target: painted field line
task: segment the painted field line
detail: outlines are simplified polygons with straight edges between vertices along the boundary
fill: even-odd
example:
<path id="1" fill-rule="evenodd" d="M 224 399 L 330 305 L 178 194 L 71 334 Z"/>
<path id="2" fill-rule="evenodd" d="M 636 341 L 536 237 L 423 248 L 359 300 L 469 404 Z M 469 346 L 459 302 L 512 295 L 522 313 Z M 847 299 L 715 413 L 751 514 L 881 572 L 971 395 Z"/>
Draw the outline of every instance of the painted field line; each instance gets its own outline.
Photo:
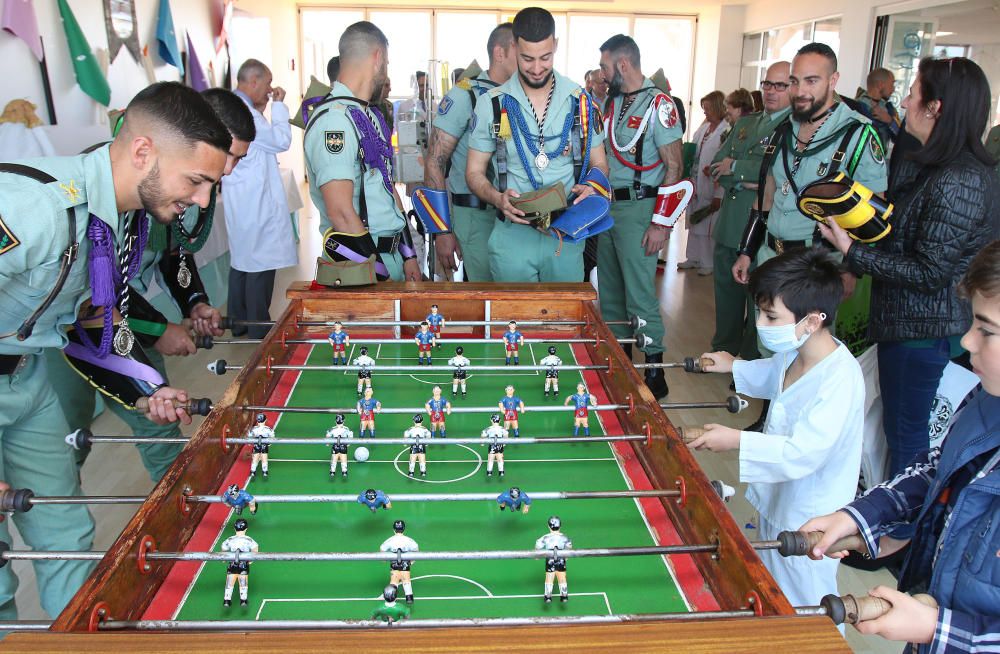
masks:
<path id="1" fill-rule="evenodd" d="M 615 457 L 595 458 L 574 458 L 552 459 L 514 459 L 505 457 L 505 463 L 551 463 L 574 462 L 591 462 L 616 461 Z M 330 458 L 320 459 L 281 459 L 270 457 L 268 461 L 272 463 L 283 462 L 330 463 Z M 470 459 L 448 460 L 428 459 L 428 465 L 441 463 L 456 464 L 461 463 L 470 464 L 475 462 Z M 374 463 L 386 464 L 387 463 L 395 463 L 395 460 L 370 460 L 363 462 L 349 461 L 350 466 Z"/>

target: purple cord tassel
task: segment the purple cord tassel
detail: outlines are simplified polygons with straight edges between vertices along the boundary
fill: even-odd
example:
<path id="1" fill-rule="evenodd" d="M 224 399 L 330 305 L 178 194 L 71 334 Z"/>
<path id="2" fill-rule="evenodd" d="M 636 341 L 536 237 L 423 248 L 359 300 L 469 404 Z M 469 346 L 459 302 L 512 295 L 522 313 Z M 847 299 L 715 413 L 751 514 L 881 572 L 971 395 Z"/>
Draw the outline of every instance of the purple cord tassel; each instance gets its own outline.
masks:
<path id="1" fill-rule="evenodd" d="M 89 222 L 87 234 L 92 243 L 89 264 L 90 285 L 92 291 L 91 304 L 102 307 L 104 314 L 104 324 L 101 341 L 97 351 L 99 357 L 104 358 L 109 354 L 113 337 L 112 321 L 113 315 L 112 308 L 116 302 L 116 287 L 117 265 L 115 258 L 114 238 L 110 228 L 101 220 L 92 216 Z M 76 327 L 79 333 L 85 335 L 85 330 L 78 321 Z"/>

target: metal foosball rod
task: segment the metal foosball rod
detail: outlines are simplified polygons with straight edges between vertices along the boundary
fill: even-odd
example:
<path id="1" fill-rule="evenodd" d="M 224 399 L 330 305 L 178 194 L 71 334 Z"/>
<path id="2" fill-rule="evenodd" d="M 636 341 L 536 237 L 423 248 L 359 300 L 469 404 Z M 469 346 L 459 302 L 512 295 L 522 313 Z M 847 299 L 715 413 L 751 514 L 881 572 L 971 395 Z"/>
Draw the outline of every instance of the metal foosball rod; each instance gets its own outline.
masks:
<path id="1" fill-rule="evenodd" d="M 231 345 L 258 344 L 262 343 L 263 339 L 240 338 L 228 339 L 218 339 L 207 335 L 194 337 L 195 346 L 199 349 L 211 349 L 216 345 Z M 552 338 L 523 338 L 523 344 L 594 344 L 598 342 L 596 338 L 573 337 L 554 337 Z M 372 345 L 413 344 L 413 340 L 406 338 L 359 338 L 350 340 L 352 345 Z M 481 338 L 442 338 L 441 343 L 458 345 L 467 344 L 501 343 L 499 339 L 488 340 Z M 312 338 L 308 339 L 284 339 L 283 344 L 310 344 L 315 345 L 326 344 L 330 342 L 325 338 Z M 616 338 L 616 342 L 623 344 L 638 344 L 644 346 L 651 342 L 647 336 L 641 339 L 635 338 Z"/>
<path id="2" fill-rule="evenodd" d="M 83 505 L 138 504 L 147 500 L 147 496 L 35 496 L 30 489 L 8 489 L 0 492 L 0 512 L 8 513 L 13 512 L 24 513 L 39 505 Z M 554 491 L 529 493 L 532 501 L 546 500 L 633 499 L 637 498 L 680 497 L 683 492 L 672 489 L 652 489 L 654 490 L 600 491 Z M 496 502 L 498 493 L 392 493 L 391 502 Z M 261 495 L 254 495 L 256 503 L 343 503 L 354 504 L 358 502 L 358 494 L 303 494 Z M 186 502 L 221 503 L 225 502 L 220 494 L 186 496 Z"/>
<path id="3" fill-rule="evenodd" d="M 326 407 L 304 407 L 249 405 L 238 406 L 244 411 L 261 412 L 292 413 L 342 414 L 349 415 L 357 413 L 357 409 L 353 407 L 330 408 Z M 731 413 L 737 413 L 746 408 L 747 402 L 736 396 L 731 396 L 724 402 L 693 402 L 659 403 L 660 408 L 668 410 L 689 409 L 714 409 L 725 408 Z M 533 405 L 526 409 L 524 413 L 541 412 L 574 412 L 574 407 L 546 405 L 537 406 Z M 425 407 L 406 407 L 402 408 L 381 408 L 380 414 L 421 414 L 426 412 Z M 500 413 L 497 407 L 453 407 L 451 413 Z M 593 411 L 632 410 L 635 406 L 628 404 L 600 404 L 588 408 Z"/>
<path id="4" fill-rule="evenodd" d="M 382 372 L 430 372 L 451 373 L 458 369 L 451 366 L 402 365 L 394 364 L 367 366 L 348 364 L 342 365 L 272 364 L 267 366 L 259 365 L 257 369 L 269 369 L 275 371 L 326 371 L 349 372 L 368 372 L 375 374 Z M 501 365 L 468 365 L 461 368 L 462 372 L 519 371 L 546 372 L 551 371 L 607 371 L 611 368 L 607 365 L 578 365 L 574 364 L 553 366 L 519 364 L 515 366 Z M 678 362 L 632 364 L 636 369 L 663 369 L 682 368 L 687 372 L 702 372 L 704 366 L 712 364 L 710 359 L 688 357 Z M 222 375 L 230 371 L 242 371 L 246 365 L 229 363 L 223 358 L 207 364 L 207 369 L 214 374 Z"/>
<path id="5" fill-rule="evenodd" d="M 718 554 L 719 543 L 664 545 L 625 547 L 564 549 L 444 551 L 310 552 L 212 552 L 204 551 L 164 552 L 151 549 L 151 543 L 140 543 L 140 555 L 144 560 L 244 562 L 308 561 L 321 562 L 346 561 L 444 561 L 467 560 L 524 560 L 556 558 L 584 558 L 630 556 L 661 556 L 708 553 Z M 751 547 L 758 550 L 774 550 L 784 557 L 806 555 L 823 536 L 822 532 L 799 532 L 786 531 L 778 533 L 778 539 L 770 541 L 750 541 Z M 8 543 L 0 540 L 0 567 L 13 560 L 99 560 L 105 555 L 105 551 L 57 551 L 11 550 Z M 853 535 L 841 539 L 830 546 L 829 551 L 854 550 L 867 551 L 861 536 Z"/>
<path id="6" fill-rule="evenodd" d="M 98 631 L 255 631 L 294 630 L 409 629 L 455 627 L 494 627 L 509 626 L 603 624 L 672 621 L 691 621 L 757 617 L 761 614 L 753 606 L 743 609 L 676 613 L 630 614 L 511 618 L 410 619 L 388 623 L 374 620 L 118 620 L 108 617 L 96 624 Z M 826 595 L 818 605 L 798 607 L 794 609 L 798 616 L 827 616 L 835 624 L 856 624 L 882 617 L 893 607 L 887 600 L 872 596 L 848 596 Z M 0 621 L 0 631 L 47 631 L 52 623 L 48 621 Z M 913 598 L 933 608 L 937 607 L 936 601 L 930 595 L 918 594 Z"/>
<path id="7" fill-rule="evenodd" d="M 386 327 L 407 326 L 416 327 L 420 325 L 421 320 L 409 321 L 383 320 L 359 321 L 343 320 L 345 321 L 297 321 L 296 325 L 308 327 L 331 327 L 338 323 L 345 327 Z M 588 322 L 577 320 L 516 320 L 518 326 L 586 326 Z M 506 326 L 510 320 L 447 320 L 445 325 L 466 327 L 479 326 Z M 233 319 L 227 316 L 222 318 L 220 329 L 228 330 L 235 326 L 273 326 L 276 321 L 254 321 Z M 645 320 L 634 316 L 631 320 L 624 320 L 604 321 L 603 325 L 628 326 L 634 330 L 643 327 L 647 324 Z"/>

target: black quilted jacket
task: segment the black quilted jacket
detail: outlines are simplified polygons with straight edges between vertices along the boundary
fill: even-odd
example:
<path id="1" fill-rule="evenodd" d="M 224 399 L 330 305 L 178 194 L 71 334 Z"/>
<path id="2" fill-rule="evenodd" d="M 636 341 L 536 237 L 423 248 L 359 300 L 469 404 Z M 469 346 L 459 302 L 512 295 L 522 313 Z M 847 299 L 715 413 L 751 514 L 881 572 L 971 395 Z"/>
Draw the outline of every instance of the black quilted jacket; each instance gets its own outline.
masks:
<path id="1" fill-rule="evenodd" d="M 896 208 L 891 218 L 892 232 L 873 246 L 854 242 L 846 258 L 848 267 L 857 274 L 870 274 L 872 279 L 870 336 L 876 342 L 945 337 L 965 333 L 971 322 L 971 304 L 958 296 L 957 286 L 974 256 L 986 245 L 1000 236 L 1000 178 L 994 169 L 981 163 L 970 152 L 966 151 L 945 167 L 924 166 L 905 160 L 888 193 Z"/>

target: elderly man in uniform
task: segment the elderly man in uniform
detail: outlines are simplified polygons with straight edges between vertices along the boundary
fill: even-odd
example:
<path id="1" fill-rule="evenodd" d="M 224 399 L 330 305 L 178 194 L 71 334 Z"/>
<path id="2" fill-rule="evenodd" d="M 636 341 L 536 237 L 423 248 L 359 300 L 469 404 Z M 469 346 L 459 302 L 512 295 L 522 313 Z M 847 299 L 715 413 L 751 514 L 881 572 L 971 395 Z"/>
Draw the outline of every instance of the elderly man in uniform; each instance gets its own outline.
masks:
<path id="1" fill-rule="evenodd" d="M 572 206 L 599 192 L 587 178 L 591 172 L 584 167 L 595 168 L 606 174 L 607 167 L 599 109 L 578 85 L 553 70 L 553 58 L 557 45 L 554 19 L 546 9 L 531 7 L 519 11 L 512 22 L 518 73 L 501 86 L 488 92 L 476 106 L 466 172 L 468 186 L 482 201 L 497 208 L 498 220 L 489 239 L 490 272 L 495 281 L 535 282 L 576 281 L 582 280 L 584 240 L 566 240 L 550 229 L 550 220 L 560 216 L 560 193 L 564 192 Z M 532 203 L 516 204 L 520 195 L 541 190 L 540 194 L 532 196 Z M 497 185 L 486 175 L 492 161 Z"/>
<path id="2" fill-rule="evenodd" d="M 732 268 L 733 277 L 739 284 L 746 284 L 752 259 L 759 265 L 788 249 L 811 246 L 821 241 L 816 221 L 806 217 L 797 209 L 798 190 L 815 180 L 843 172 L 875 193 L 883 193 L 887 188 L 887 170 L 881 144 L 869 120 L 837 100 L 836 85 L 839 78 L 836 55 L 826 44 L 810 43 L 800 49 L 792 61 L 789 92 L 792 110 L 788 120 L 781 123 L 772 136 L 764 156 L 770 159 L 765 178 L 757 181 L 764 186 L 754 203 L 738 249 L 738 257 Z M 761 431 L 769 406 L 765 401 L 761 417 L 745 430 Z M 845 272 L 844 279 L 846 292 L 852 292 L 857 278 Z M 769 356 L 769 352 L 760 347 L 762 355 Z"/>
<path id="3" fill-rule="evenodd" d="M 0 168 L 0 384 L 4 385 L 0 398 L 0 480 L 19 488 L 30 488 L 40 495 L 79 495 L 80 487 L 74 457 L 64 440 L 68 428 L 40 354 L 44 348 L 62 348 L 75 369 L 112 397 L 130 406 L 148 396 L 147 417 L 159 423 L 191 420 L 180 404 L 187 401 L 186 392 L 166 386 L 148 362 L 127 323 L 129 312 L 129 279 L 137 271 L 150 220 L 169 224 L 190 205 L 208 206 L 211 190 L 223 172 L 232 136 L 200 94 L 177 83 L 158 83 L 139 93 L 129 104 L 123 126 L 112 143 L 80 156 L 28 160 Z M 41 506 L 13 518 L 28 545 L 35 550 L 89 550 L 93 539 L 93 521 L 84 506 Z M 42 607 L 51 616 L 59 614 L 84 579 L 92 564 L 80 561 L 38 561 L 35 565 Z M 14 595 L 18 583 L 9 565 L 0 569 L 0 619 L 15 619 Z M 6 521 L 0 524 L 0 540 L 11 542 Z"/>
<path id="4" fill-rule="evenodd" d="M 236 320 L 270 321 L 269 311 L 277 269 L 296 265 L 298 261 L 296 242 L 276 155 L 287 150 L 292 142 L 288 108 L 283 102 L 285 91 L 279 87 L 272 87 L 272 73 L 262 62 L 250 58 L 240 66 L 237 76 L 238 84 L 235 93 L 250 107 L 254 120 L 256 136 L 243 163 L 228 176 L 222 190 L 231 261 L 228 298 L 228 314 Z M 251 338 L 263 338 L 269 330 L 268 325 L 233 330 L 238 336 L 246 329 Z M 271 99 L 271 122 L 261 113 Z"/>
<path id="5" fill-rule="evenodd" d="M 714 253 L 714 279 L 716 328 L 712 341 L 712 351 L 724 351 L 747 360 L 758 358 L 754 308 L 744 286 L 733 280 L 732 268 L 736 261 L 741 237 L 755 198 L 763 152 L 776 128 L 788 116 L 790 100 L 788 95 L 790 62 L 776 62 L 768 68 L 761 86 L 765 111 L 745 116 L 737 120 L 711 166 L 712 177 L 723 187 L 724 196 L 713 236 L 716 243 Z"/>
<path id="6" fill-rule="evenodd" d="M 131 303 L 129 324 L 150 363 L 166 381 L 167 377 L 164 356 L 186 356 L 197 352 L 191 330 L 202 335 L 222 336 L 220 312 L 211 305 L 193 256 L 201 247 L 211 230 L 214 219 L 216 185 L 207 209 L 192 204 L 183 215 L 169 225 L 150 224 L 150 235 L 143 253 L 139 271 L 130 281 Z M 70 368 L 61 350 L 52 348 L 45 351 L 47 369 L 67 422 L 74 429 L 89 426 L 95 413 L 96 392 L 93 386 Z M 212 88 L 201 93 L 233 136 L 222 176 L 227 176 L 244 157 L 255 135 L 254 123 L 250 110 L 238 96 L 224 89 Z M 178 438 L 182 435 L 176 423 L 158 425 L 117 402 L 109 402 L 107 407 L 126 423 L 136 437 Z M 180 443 L 141 443 L 136 445 L 143 463 L 153 480 L 159 480 L 182 448 Z M 172 322 L 143 297 L 155 276 L 158 286 L 167 292 L 179 314 L 186 319 L 180 324 Z M 85 447 L 76 452 L 78 466 L 82 466 L 91 450 Z"/>
<path id="7" fill-rule="evenodd" d="M 676 107 L 672 100 L 642 74 L 639 47 L 631 37 L 620 34 L 609 38 L 600 48 L 602 73 L 609 83 L 609 98 L 606 110 L 608 142 L 610 146 L 610 176 L 615 202 L 613 206 L 614 227 L 599 238 L 597 265 L 602 316 L 608 321 L 624 321 L 635 315 L 647 322 L 645 334 L 653 341 L 643 349 L 648 363 L 662 363 L 664 330 L 655 283 L 657 254 L 668 238 L 672 228 L 671 218 L 656 213 L 658 194 L 680 180 L 682 170 L 681 131 Z M 664 397 L 668 392 L 663 369 L 647 369 L 644 380 L 656 397 Z M 612 328 L 618 337 L 629 337 L 629 326 L 615 324 Z M 631 345 L 625 345 L 627 353 L 631 355 Z"/>
<path id="8" fill-rule="evenodd" d="M 340 38 L 339 47 L 341 66 L 339 78 L 329 94 L 314 107 L 305 131 L 304 142 L 310 194 L 320 213 L 320 229 L 324 236 L 324 256 L 318 263 L 317 282 L 330 285 L 357 285 L 371 283 L 377 279 L 420 280 L 420 275 L 410 233 L 392 180 L 393 151 L 384 119 L 368 102 L 388 79 L 388 41 L 380 29 L 370 22 L 362 21 L 348 27 Z"/>
<path id="9" fill-rule="evenodd" d="M 434 236 L 438 261 L 445 272 L 457 270 L 457 262 L 462 260 L 469 282 L 492 281 L 489 268 L 488 241 L 496 221 L 494 208 L 487 205 L 469 191 L 465 178 L 465 172 L 474 110 L 479 100 L 490 90 L 506 82 L 516 69 L 511 23 L 505 23 L 496 27 L 488 37 L 489 69 L 478 73 L 471 67 L 467 69 L 468 75 L 460 80 L 446 95 L 438 106 L 425 165 L 425 186 L 431 189 L 445 189 L 447 180 L 447 188 L 451 193 L 453 233 L 441 232 Z"/>

